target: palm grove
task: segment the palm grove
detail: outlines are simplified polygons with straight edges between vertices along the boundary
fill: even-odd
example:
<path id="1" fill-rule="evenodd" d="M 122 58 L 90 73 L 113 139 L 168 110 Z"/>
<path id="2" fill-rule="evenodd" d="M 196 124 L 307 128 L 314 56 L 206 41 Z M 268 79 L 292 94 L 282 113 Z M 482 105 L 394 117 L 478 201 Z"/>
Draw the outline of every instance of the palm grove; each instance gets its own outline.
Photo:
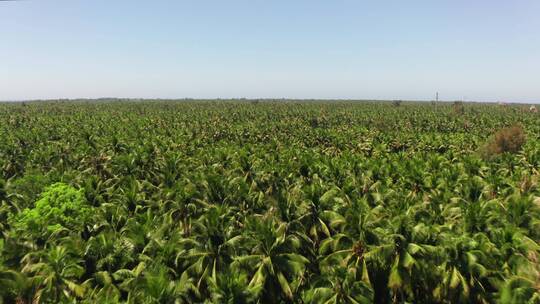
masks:
<path id="1" fill-rule="evenodd" d="M 540 303 L 540 204 L 538 182 L 540 159 L 539 116 L 518 106 L 444 104 L 323 102 L 81 102 L 0 104 L 0 232 L 0 303 L 483 303 Z"/>

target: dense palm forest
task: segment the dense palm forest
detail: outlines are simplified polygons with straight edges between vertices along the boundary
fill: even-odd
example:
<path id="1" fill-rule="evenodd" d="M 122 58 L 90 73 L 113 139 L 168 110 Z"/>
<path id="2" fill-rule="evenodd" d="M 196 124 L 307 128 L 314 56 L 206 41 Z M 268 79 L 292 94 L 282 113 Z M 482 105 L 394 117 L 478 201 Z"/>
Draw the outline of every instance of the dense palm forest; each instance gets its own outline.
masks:
<path id="1" fill-rule="evenodd" d="M 48 102 L 0 104 L 0 303 L 504 303 L 540 303 L 540 172 L 540 115 L 523 106 L 448 103 L 235 101 L 156 102 Z"/>

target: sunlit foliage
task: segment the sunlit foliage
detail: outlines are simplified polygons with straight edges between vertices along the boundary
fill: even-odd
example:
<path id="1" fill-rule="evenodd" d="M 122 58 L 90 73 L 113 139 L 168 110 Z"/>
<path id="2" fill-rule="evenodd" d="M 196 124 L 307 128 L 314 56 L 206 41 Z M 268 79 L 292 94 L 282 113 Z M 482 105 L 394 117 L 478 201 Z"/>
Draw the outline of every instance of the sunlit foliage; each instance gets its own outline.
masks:
<path id="1" fill-rule="evenodd" d="M 0 303 L 204 303 L 538 303 L 540 299 L 540 172 L 540 116 L 519 105 L 500 106 L 487 104 L 386 102 L 198 101 L 115 102 L 99 101 L 10 103 L 0 105 Z M 493 143 L 490 158 L 477 153 Z"/>

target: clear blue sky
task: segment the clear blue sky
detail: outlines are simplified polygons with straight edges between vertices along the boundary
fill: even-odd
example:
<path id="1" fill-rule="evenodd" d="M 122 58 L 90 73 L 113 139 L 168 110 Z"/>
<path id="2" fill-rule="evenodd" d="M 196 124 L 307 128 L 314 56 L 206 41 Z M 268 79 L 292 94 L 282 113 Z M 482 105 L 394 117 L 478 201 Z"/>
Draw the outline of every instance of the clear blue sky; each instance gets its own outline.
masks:
<path id="1" fill-rule="evenodd" d="M 102 0 L 27 0 L 0 2 L 0 100 L 46 98 L 100 97 L 104 96 L 180 98 L 241 97 L 421 99 L 430 100 L 438 90 L 442 99 L 536 102 L 540 101 L 540 1 L 532 0 L 362 1 L 316 0 L 258 1 Z"/>

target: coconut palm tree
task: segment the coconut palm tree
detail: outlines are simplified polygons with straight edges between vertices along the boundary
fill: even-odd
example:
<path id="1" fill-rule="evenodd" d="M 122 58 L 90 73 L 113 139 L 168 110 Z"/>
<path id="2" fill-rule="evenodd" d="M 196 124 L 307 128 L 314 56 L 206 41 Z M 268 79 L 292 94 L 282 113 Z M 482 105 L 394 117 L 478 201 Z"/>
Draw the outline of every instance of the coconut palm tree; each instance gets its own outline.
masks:
<path id="1" fill-rule="evenodd" d="M 206 302 L 216 304 L 220 303 L 235 304 L 242 304 L 257 303 L 257 295 L 261 292 L 262 285 L 248 285 L 249 281 L 248 280 L 247 274 L 241 272 L 237 273 L 230 271 L 223 271 L 214 278 L 209 279 L 208 284 L 210 295 Z"/>
<path id="2" fill-rule="evenodd" d="M 51 249 L 27 254 L 21 261 L 25 264 L 22 268 L 22 272 L 28 275 L 35 283 L 39 289 L 38 293 L 44 294 L 47 299 L 56 303 L 71 297 L 81 297 L 85 295 L 86 289 L 79 281 L 85 270 L 82 264 L 82 260 L 76 256 L 71 249 L 62 246 L 58 246 Z"/>
<path id="3" fill-rule="evenodd" d="M 202 283 L 211 278 L 215 281 L 217 274 L 233 261 L 233 257 L 243 238 L 241 235 L 234 235 L 233 226 L 234 216 L 226 206 L 212 206 L 198 220 L 193 222 L 193 235 L 192 237 L 179 240 L 178 244 L 182 249 L 176 254 L 175 264 L 185 269 L 189 274 L 197 279 L 196 287 L 200 288 Z"/>
<path id="4" fill-rule="evenodd" d="M 338 266 L 339 267 L 330 268 L 328 273 L 323 275 L 314 282 L 312 286 L 303 293 L 302 298 L 305 303 L 344 304 L 350 304 L 373 303 L 373 290 L 368 282 L 357 280 L 355 273 L 344 267 Z"/>
<path id="5" fill-rule="evenodd" d="M 259 286 L 263 286 L 259 295 L 259 300 L 263 303 L 273 303 L 277 300 L 276 297 L 286 300 L 292 300 L 301 282 L 305 265 L 310 262 L 304 257 L 296 252 L 301 245 L 300 239 L 297 237 L 288 233 L 286 223 L 278 223 L 275 219 L 261 216 L 256 216 L 249 219 L 246 228 L 246 247 L 249 248 L 248 254 L 236 257 L 233 266 L 249 270 L 252 274 L 248 287 L 256 289 Z"/>
<path id="6" fill-rule="evenodd" d="M 480 243 L 467 236 L 453 237 L 448 235 L 444 235 L 444 249 L 446 256 L 444 261 L 441 265 L 437 267 L 442 276 L 440 286 L 433 290 L 433 294 L 437 300 L 442 301 L 447 300 L 450 302 L 458 301 L 463 302 L 471 302 L 488 303 L 489 297 L 486 291 L 487 285 L 487 280 L 489 272 L 483 263 L 486 259 L 485 254 L 480 248 Z"/>

